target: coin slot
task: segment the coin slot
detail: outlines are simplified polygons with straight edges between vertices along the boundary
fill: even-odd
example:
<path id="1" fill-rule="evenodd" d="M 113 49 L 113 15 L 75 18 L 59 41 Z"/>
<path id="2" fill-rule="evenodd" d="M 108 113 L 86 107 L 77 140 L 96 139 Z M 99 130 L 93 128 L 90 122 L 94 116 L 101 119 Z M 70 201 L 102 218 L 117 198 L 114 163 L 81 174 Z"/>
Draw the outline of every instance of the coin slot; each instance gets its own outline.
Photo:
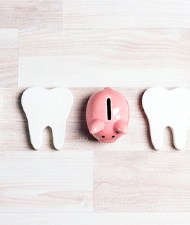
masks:
<path id="1" fill-rule="evenodd" d="M 107 119 L 110 120 L 111 120 L 111 100 L 109 97 L 107 100 Z"/>

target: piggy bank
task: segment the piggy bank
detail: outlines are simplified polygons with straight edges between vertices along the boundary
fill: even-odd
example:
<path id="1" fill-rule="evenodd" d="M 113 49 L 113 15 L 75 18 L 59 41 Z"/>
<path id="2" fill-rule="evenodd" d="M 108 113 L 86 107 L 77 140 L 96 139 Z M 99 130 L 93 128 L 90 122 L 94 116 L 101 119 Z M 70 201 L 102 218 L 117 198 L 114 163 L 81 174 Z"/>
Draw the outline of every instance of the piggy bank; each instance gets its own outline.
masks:
<path id="1" fill-rule="evenodd" d="M 129 107 L 128 103 L 126 99 L 123 95 L 116 91 L 110 88 L 105 88 L 105 89 L 94 94 L 90 98 L 87 104 L 86 113 L 86 118 L 87 124 L 89 131 L 99 142 L 108 143 L 112 143 L 114 142 L 123 135 L 127 133 L 128 124 L 129 118 Z"/>

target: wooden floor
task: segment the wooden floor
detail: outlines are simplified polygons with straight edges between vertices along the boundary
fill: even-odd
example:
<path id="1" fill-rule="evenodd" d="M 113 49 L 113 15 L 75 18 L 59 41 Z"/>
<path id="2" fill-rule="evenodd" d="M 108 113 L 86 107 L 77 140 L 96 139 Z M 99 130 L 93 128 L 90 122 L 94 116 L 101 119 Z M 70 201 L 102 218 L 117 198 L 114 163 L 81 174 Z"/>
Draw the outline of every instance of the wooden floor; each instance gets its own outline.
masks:
<path id="1" fill-rule="evenodd" d="M 150 86 L 161 86 L 170 88 L 179 87 L 190 87 L 190 0 L 185 0 L 85 0 L 0 0 L 0 95 L 3 99 L 3 107 L 0 113 L 0 225 L 100 225 L 190 225 L 190 131 L 185 151 L 178 151 L 173 149 L 171 130 L 166 130 L 164 146 L 161 151 L 154 151 L 150 142 L 147 120 L 142 109 L 141 100 L 143 92 Z M 74 98 L 74 105 L 68 119 L 65 146 L 63 150 L 57 151 L 52 148 L 51 130 L 45 130 L 44 135 L 43 147 L 38 151 L 32 150 L 27 127 L 27 122 L 20 103 L 20 98 L 23 90 L 31 86 L 55 87 L 60 86 L 71 88 Z M 91 94 L 105 86 L 112 86 L 125 95 L 129 102 L 131 110 L 131 116 L 128 134 L 116 143 L 112 144 L 101 144 L 95 141 L 88 133 L 85 121 L 85 109 L 88 98 Z"/>

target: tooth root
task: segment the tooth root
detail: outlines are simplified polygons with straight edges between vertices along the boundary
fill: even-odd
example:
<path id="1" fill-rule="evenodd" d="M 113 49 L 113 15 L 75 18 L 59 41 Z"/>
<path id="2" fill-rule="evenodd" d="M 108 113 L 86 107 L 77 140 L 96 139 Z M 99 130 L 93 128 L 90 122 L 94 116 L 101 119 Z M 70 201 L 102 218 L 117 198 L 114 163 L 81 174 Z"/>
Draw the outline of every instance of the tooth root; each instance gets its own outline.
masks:
<path id="1" fill-rule="evenodd" d="M 153 124 L 152 127 L 150 122 L 150 132 L 152 143 L 154 147 L 156 150 L 160 150 L 162 148 L 163 144 L 163 131 L 164 129 L 160 126 L 157 124 L 158 125 Z"/>
<path id="2" fill-rule="evenodd" d="M 176 126 L 178 127 L 173 127 L 172 131 L 173 129 L 174 144 L 176 148 L 176 149 L 180 150 L 185 149 L 187 140 L 187 136 L 188 130 L 186 126 Z"/>
<path id="3" fill-rule="evenodd" d="M 41 123 L 33 122 L 28 124 L 29 128 L 31 143 L 35 150 L 36 148 L 36 150 L 40 149 L 40 148 L 42 144 L 42 140 L 43 132 L 44 128 L 39 124 Z"/>
<path id="4" fill-rule="evenodd" d="M 59 150 L 63 148 L 65 136 L 65 132 L 66 126 L 65 128 L 65 123 L 63 124 L 59 124 L 52 127 L 53 139 L 53 141 L 55 149 Z"/>

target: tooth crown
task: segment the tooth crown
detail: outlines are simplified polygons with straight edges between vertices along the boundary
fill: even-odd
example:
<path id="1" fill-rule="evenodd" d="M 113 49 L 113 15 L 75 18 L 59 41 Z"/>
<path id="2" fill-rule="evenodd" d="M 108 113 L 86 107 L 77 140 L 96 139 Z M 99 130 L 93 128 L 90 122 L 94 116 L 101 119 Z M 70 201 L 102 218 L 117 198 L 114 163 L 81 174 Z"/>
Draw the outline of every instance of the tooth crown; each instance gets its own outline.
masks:
<path id="1" fill-rule="evenodd" d="M 143 107 L 149 121 L 150 131 L 152 142 L 154 146 L 157 150 L 161 149 L 163 144 L 163 132 L 166 127 L 170 127 L 172 129 L 174 137 L 174 144 L 177 149 L 184 149 L 186 144 L 187 135 L 188 129 L 188 125 L 190 117 L 190 90 L 183 88 L 179 88 L 172 90 L 168 90 L 164 88 L 155 87 L 149 89 L 144 93 L 142 101 Z"/>
<path id="2" fill-rule="evenodd" d="M 48 89 L 40 88 L 34 87 L 36 88 L 30 88 L 25 91 L 22 96 L 21 102 L 27 118 L 28 122 L 31 139 L 32 144 L 35 149 L 39 149 L 41 146 L 42 138 L 42 134 L 44 129 L 49 126 L 52 128 L 53 133 L 54 145 L 57 150 L 63 148 L 66 123 L 67 118 L 71 109 L 73 102 L 73 97 L 71 93 L 68 89 L 62 88 L 57 88 L 49 90 Z"/>

